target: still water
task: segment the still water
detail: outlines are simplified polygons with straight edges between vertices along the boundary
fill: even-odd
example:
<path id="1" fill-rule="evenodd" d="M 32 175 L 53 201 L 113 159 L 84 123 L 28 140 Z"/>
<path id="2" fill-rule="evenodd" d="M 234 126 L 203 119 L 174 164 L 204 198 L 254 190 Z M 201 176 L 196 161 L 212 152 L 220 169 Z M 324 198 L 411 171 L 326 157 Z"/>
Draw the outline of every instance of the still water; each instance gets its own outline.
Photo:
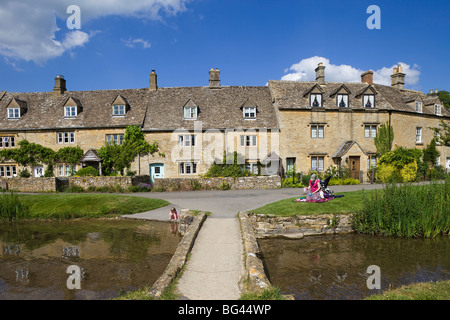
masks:
<path id="1" fill-rule="evenodd" d="M 329 236 L 313 236 L 298 240 L 266 239 L 258 241 L 262 252 L 267 274 L 272 284 L 278 287 L 285 294 L 292 294 L 295 299 L 333 300 L 337 299 L 342 300 L 363 299 L 372 294 L 381 293 L 387 289 L 418 282 L 445 280 L 450 280 L 450 236 L 434 239 L 404 239 L 353 234 Z M 368 278 L 372 282 L 373 271 L 367 270 L 370 265 L 379 266 L 381 289 L 368 289 L 367 282 Z"/>
<path id="2" fill-rule="evenodd" d="M 85 220 L 81 221 L 0 223 L 0 299 L 14 299 L 18 300 L 33 299 L 55 299 L 60 300 L 83 299 L 106 299 L 116 297 L 120 291 L 132 290 L 152 285 L 165 270 L 181 238 L 176 229 L 176 224 L 152 221 L 148 222 L 129 220 Z M 71 264 L 80 268 L 80 289 L 69 289 L 67 284 L 70 274 L 66 270 Z"/>

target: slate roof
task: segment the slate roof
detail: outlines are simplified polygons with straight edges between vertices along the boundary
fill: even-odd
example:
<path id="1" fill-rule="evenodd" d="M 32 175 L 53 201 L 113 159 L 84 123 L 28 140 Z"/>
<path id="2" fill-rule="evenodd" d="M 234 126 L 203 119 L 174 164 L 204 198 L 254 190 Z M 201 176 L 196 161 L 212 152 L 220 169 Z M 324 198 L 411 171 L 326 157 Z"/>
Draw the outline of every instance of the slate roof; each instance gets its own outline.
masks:
<path id="1" fill-rule="evenodd" d="M 450 111 L 442 105 L 437 96 L 428 96 L 421 92 L 408 90 L 400 90 L 393 87 L 377 84 L 369 85 L 365 83 L 360 83 L 326 82 L 321 88 L 323 93 L 322 107 L 316 109 L 334 110 L 338 110 L 335 95 L 342 87 L 350 91 L 349 98 L 350 109 L 355 110 L 366 110 L 362 104 L 360 96 L 366 90 L 375 91 L 376 106 L 375 110 L 392 110 L 416 113 L 415 104 L 410 105 L 407 103 L 413 101 L 413 97 L 421 97 L 423 104 L 423 114 L 427 114 L 434 115 L 434 103 L 440 103 L 442 106 L 442 116 L 446 117 L 450 117 Z M 318 83 L 315 81 L 305 81 L 301 82 L 295 81 L 282 81 L 270 80 L 269 85 L 273 100 L 277 108 L 281 110 L 311 110 L 310 106 L 309 95 L 305 95 Z"/>
<path id="2" fill-rule="evenodd" d="M 53 129 L 123 127 L 130 125 L 138 125 L 149 131 L 157 130 L 194 129 L 194 121 L 184 119 L 184 107 L 190 99 L 199 109 L 197 120 L 202 121 L 202 129 L 227 129 L 274 128 L 278 127 L 274 108 L 272 104 L 268 87 L 249 87 L 225 86 L 218 89 L 212 89 L 205 87 L 160 88 L 156 91 L 152 91 L 146 88 L 142 89 L 134 89 L 66 92 L 62 95 L 54 96 L 52 92 L 24 93 L 17 93 L 5 92 L 0 95 L 0 130 L 34 130 Z M 28 110 L 20 119 L 7 119 L 7 107 L 14 98 L 26 102 Z M 77 102 L 80 111 L 76 118 L 64 118 L 64 105 L 71 98 Z M 125 116 L 112 116 L 112 109 L 113 103 L 120 95 L 127 103 L 127 111 Z M 243 106 L 254 105 L 257 109 L 257 115 L 255 120 L 245 120 L 243 116 Z"/>

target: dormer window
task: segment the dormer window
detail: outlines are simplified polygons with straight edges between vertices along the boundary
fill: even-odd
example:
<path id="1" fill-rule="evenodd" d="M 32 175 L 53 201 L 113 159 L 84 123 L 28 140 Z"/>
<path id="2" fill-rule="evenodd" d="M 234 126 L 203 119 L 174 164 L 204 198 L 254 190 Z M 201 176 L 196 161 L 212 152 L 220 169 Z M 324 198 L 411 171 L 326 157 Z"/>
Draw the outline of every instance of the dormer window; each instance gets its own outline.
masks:
<path id="1" fill-rule="evenodd" d="M 313 107 L 322 107 L 322 94 L 319 94 L 313 93 L 311 94 L 310 95 L 310 106 Z"/>
<path id="2" fill-rule="evenodd" d="M 416 101 L 416 112 L 418 113 L 422 113 L 422 110 L 423 106 L 422 102 Z"/>
<path id="3" fill-rule="evenodd" d="M 64 113 L 65 117 L 76 117 L 77 115 L 77 107 L 75 106 L 68 106 L 64 107 Z"/>
<path id="4" fill-rule="evenodd" d="M 375 96 L 373 95 L 364 95 L 363 98 L 363 107 L 366 108 L 375 108 Z"/>
<path id="5" fill-rule="evenodd" d="M 114 105 L 113 108 L 113 116 L 124 116 L 126 112 L 126 110 L 125 105 Z"/>
<path id="6" fill-rule="evenodd" d="M 8 108 L 8 119 L 19 119 L 20 117 L 20 108 Z"/>
<path id="7" fill-rule="evenodd" d="M 441 115 L 441 105 L 437 104 L 435 104 L 435 114 L 437 115 Z"/>
<path id="8" fill-rule="evenodd" d="M 195 106 L 185 106 L 184 109 L 184 118 L 190 120 L 197 119 L 197 107 Z"/>
<path id="9" fill-rule="evenodd" d="M 349 107 L 348 98 L 348 94 L 339 94 L 338 93 L 336 102 L 338 107 L 340 108 L 344 108 Z"/>
<path id="10" fill-rule="evenodd" d="M 244 107 L 243 110 L 243 114 L 245 119 L 255 119 L 256 117 L 256 107 Z"/>

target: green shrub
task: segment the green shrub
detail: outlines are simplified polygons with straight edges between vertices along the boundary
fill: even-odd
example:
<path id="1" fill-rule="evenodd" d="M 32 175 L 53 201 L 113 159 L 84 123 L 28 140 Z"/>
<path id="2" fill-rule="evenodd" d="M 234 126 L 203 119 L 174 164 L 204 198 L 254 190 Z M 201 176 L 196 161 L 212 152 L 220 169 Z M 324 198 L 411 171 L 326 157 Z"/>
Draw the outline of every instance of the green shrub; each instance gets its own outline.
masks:
<path id="1" fill-rule="evenodd" d="M 31 177 L 31 176 L 30 172 L 26 169 L 24 169 L 20 171 L 19 176 L 22 178 L 27 178 Z"/>
<path id="2" fill-rule="evenodd" d="M 10 193 L 4 193 L 0 195 L 0 221 L 2 220 L 11 221 L 23 218 L 29 215 L 29 208 L 18 199 L 17 195 L 12 192 Z"/>
<path id="3" fill-rule="evenodd" d="M 298 179 L 295 179 L 295 183 L 293 177 L 288 177 L 290 178 L 285 178 L 282 183 L 283 188 L 284 187 L 295 188 L 302 188 L 306 186 Z"/>
<path id="4" fill-rule="evenodd" d="M 95 168 L 91 166 L 90 166 L 83 168 L 79 169 L 76 173 L 77 176 L 99 176 L 99 171 Z"/>

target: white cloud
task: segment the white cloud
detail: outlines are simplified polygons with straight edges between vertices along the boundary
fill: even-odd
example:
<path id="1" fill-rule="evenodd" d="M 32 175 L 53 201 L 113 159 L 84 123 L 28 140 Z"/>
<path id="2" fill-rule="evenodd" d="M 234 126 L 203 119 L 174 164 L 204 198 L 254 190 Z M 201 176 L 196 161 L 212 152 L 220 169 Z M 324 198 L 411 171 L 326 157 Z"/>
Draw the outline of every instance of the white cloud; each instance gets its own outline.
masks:
<path id="1" fill-rule="evenodd" d="M 138 45 L 140 45 L 144 48 L 150 48 L 152 44 L 147 41 L 140 38 L 136 39 L 131 39 L 131 38 L 127 40 L 122 39 L 122 41 L 127 47 L 134 48 Z"/>
<path id="2" fill-rule="evenodd" d="M 0 9 L 0 54 L 11 61 L 16 60 L 32 61 L 39 64 L 43 63 L 50 59 L 60 56 L 66 52 L 85 45 L 95 34 L 84 29 L 82 25 L 91 20 L 112 15 L 135 17 L 141 19 L 162 20 L 162 15 L 171 16 L 186 11 L 185 5 L 189 0 L 135 0 L 131 1 L 115 0 L 101 0 L 97 1 L 85 0 L 75 1 L 81 12 L 81 30 L 68 30 L 65 21 L 72 15 L 66 12 L 67 8 L 73 4 L 73 0 L 48 0 L 44 1 L 28 0 L 3 0 Z M 151 44 L 142 39 L 135 39 L 140 41 L 133 44 L 140 44 L 146 49 Z M 58 28 L 57 18 L 65 22 Z"/>
<path id="3" fill-rule="evenodd" d="M 303 81 L 313 81 L 316 79 L 315 70 L 320 62 L 322 62 L 326 68 L 325 71 L 325 80 L 332 82 L 361 82 L 361 74 L 366 71 L 349 65 L 335 65 L 331 63 L 329 59 L 322 57 L 315 56 L 304 59 L 285 70 L 286 75 L 284 75 L 280 80 Z M 374 70 L 374 83 L 385 85 L 391 85 L 391 75 L 393 71 L 393 68 L 400 64 L 402 65 L 403 71 L 406 75 L 405 80 L 405 86 L 414 86 L 419 82 L 420 74 L 420 67 L 415 64 L 412 66 L 403 62 L 399 62 L 389 67 L 384 67 L 378 70 Z"/>

